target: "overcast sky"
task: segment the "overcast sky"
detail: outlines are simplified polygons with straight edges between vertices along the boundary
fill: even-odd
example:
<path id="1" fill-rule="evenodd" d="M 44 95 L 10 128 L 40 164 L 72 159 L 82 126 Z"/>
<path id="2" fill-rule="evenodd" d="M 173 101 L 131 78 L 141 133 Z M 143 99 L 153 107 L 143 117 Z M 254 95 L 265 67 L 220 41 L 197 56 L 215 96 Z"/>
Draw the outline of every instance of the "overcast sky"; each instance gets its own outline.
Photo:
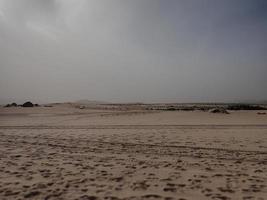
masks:
<path id="1" fill-rule="evenodd" d="M 84 99 L 118 102 L 189 102 L 262 100 L 267 98 L 267 1 L 263 0 L 0 0 L 0 102 L 32 100 L 38 102 L 47 102 L 70 101 Z"/>

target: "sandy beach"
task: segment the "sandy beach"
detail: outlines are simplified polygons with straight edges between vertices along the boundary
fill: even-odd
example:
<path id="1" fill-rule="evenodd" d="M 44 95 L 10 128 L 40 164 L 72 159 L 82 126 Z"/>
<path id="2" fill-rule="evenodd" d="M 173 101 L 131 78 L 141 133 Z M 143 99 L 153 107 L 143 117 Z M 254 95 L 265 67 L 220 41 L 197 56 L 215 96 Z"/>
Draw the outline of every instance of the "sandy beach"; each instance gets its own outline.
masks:
<path id="1" fill-rule="evenodd" d="M 126 111 L 93 109 L 79 109 L 69 106 L 62 106 L 26 108 L 0 108 L 0 200 L 21 199 L 77 199 L 85 200 L 108 199 L 112 200 L 121 199 L 129 200 L 146 199 L 182 200 L 197 199 L 253 199 L 262 200 L 267 198 L 267 115 L 259 115 L 254 111 L 244 111 L 232 112 L 228 115 L 197 111 L 186 112 L 180 111 L 171 112 L 135 110 Z"/>
<path id="2" fill-rule="evenodd" d="M 267 0 L 89 0 L 0 0 L 0 200 L 267 200 L 267 5 Z"/>

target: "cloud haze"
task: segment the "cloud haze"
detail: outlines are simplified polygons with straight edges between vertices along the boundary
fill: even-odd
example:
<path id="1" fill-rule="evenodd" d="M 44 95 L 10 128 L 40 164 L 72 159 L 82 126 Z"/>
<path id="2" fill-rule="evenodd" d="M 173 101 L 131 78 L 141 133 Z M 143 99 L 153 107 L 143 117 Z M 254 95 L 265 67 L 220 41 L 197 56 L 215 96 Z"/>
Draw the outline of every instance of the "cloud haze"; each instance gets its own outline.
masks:
<path id="1" fill-rule="evenodd" d="M 267 29 L 267 2 L 263 0 L 198 0 L 96 0 L 0 0 L 0 99 L 22 101 L 30 99 L 36 101 L 46 102 L 76 100 L 81 99 L 101 100 L 117 102 L 142 101 L 146 102 L 225 101 L 259 100 L 267 99 L 267 45 L 266 41 Z"/>

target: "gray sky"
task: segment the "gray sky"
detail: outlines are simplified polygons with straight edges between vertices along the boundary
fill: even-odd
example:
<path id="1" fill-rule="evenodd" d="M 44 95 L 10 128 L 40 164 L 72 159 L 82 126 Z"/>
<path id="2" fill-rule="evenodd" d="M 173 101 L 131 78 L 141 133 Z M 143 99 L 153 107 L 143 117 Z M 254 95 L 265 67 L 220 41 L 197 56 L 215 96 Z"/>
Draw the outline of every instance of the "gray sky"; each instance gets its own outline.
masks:
<path id="1" fill-rule="evenodd" d="M 267 99 L 267 1 L 263 0 L 0 0 L 0 102 L 30 100 L 40 102 L 71 101 L 81 99 L 100 100 L 118 102 L 170 102 L 231 101 L 260 100 Z"/>

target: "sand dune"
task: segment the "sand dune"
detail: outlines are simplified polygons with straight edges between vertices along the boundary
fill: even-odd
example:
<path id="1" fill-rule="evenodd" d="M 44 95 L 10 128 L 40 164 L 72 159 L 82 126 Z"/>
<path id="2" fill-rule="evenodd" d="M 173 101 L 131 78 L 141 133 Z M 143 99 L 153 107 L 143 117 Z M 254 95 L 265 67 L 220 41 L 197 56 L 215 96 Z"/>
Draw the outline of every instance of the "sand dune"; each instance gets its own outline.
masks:
<path id="1" fill-rule="evenodd" d="M 24 109 L 20 108 L 0 109 L 0 199 L 6 200 L 13 199 L 79 199 L 83 200 L 110 199 L 114 200 L 119 199 L 131 200 L 144 199 L 162 199 L 166 200 L 177 199 L 266 199 L 267 193 L 267 116 L 258 116 L 254 111 L 244 112 L 235 112 L 228 115 L 215 114 L 200 112 L 157 112 L 131 111 L 127 112 L 96 110 L 82 110 L 71 108 L 54 108 L 40 108 Z"/>

